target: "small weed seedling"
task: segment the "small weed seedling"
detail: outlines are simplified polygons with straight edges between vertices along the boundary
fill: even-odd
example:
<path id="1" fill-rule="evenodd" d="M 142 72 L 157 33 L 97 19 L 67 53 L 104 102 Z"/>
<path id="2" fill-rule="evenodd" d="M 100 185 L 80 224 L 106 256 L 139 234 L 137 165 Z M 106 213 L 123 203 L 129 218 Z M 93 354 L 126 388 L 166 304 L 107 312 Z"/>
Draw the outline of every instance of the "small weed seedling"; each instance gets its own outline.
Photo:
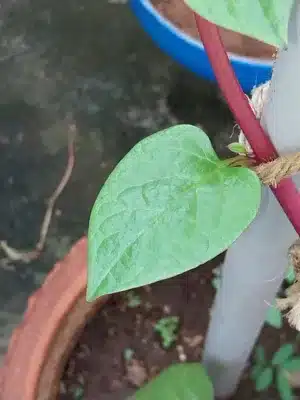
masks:
<path id="1" fill-rule="evenodd" d="M 216 267 L 218 268 L 214 268 L 212 272 L 213 272 L 213 277 L 211 281 L 211 283 L 214 289 L 217 290 L 219 288 L 221 280 L 221 271 L 220 267 Z"/>
<path id="2" fill-rule="evenodd" d="M 141 299 L 139 295 L 133 291 L 130 291 L 126 293 L 127 305 L 130 308 L 135 308 L 141 305 Z"/>
<path id="3" fill-rule="evenodd" d="M 169 349 L 172 345 L 177 339 L 177 335 L 179 326 L 179 317 L 175 316 L 168 316 L 170 317 L 165 317 L 160 319 L 155 325 L 154 329 L 160 336 L 162 341 L 162 345 L 164 349 Z"/>
<path id="4" fill-rule="evenodd" d="M 251 377 L 255 383 L 256 391 L 265 391 L 274 383 L 282 400 L 291 400 L 294 398 L 292 389 L 288 380 L 288 374 L 300 370 L 300 357 L 294 356 L 294 345 L 287 343 L 281 346 L 269 362 L 266 360 L 265 353 L 263 346 L 257 346 L 254 359 L 255 363 L 251 371 Z"/>
<path id="5" fill-rule="evenodd" d="M 276 306 L 275 301 L 268 309 L 265 323 L 267 324 L 277 329 L 278 329 L 282 328 L 283 322 L 283 318 L 282 313 Z"/>
<path id="6" fill-rule="evenodd" d="M 123 356 L 125 361 L 128 362 L 130 362 L 132 359 L 134 355 L 134 350 L 130 348 L 125 348 L 123 352 Z"/>
<path id="7" fill-rule="evenodd" d="M 73 400 L 83 400 L 84 398 L 84 390 L 83 386 L 77 386 L 72 389 L 72 394 Z"/>

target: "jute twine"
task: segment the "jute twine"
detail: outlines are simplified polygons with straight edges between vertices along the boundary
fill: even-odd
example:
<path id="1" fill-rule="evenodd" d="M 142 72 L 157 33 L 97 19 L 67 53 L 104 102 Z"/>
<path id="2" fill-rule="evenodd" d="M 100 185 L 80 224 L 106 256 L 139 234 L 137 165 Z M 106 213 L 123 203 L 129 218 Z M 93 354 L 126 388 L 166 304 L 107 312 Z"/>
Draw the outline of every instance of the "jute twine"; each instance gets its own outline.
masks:
<path id="1" fill-rule="evenodd" d="M 295 153 L 279 157 L 274 160 L 264 163 L 255 166 L 253 159 L 242 156 L 238 156 L 233 158 L 229 160 L 229 165 L 234 166 L 247 166 L 253 170 L 254 170 L 262 182 L 263 184 L 276 187 L 281 180 L 288 177 L 292 176 L 300 172 L 300 152 Z"/>
<path id="2" fill-rule="evenodd" d="M 285 178 L 293 175 L 300 172 L 300 153 L 290 154 L 291 155 L 282 156 L 272 161 L 268 162 L 264 164 L 261 164 L 253 168 L 256 173 L 264 184 L 269 185 L 276 186 L 281 180 Z"/>
<path id="3" fill-rule="evenodd" d="M 246 149 L 248 157 L 242 156 L 238 156 L 232 159 L 229 163 L 231 165 L 246 165 L 255 171 L 258 176 L 265 185 L 272 186 L 278 185 L 281 180 L 300 172 L 300 152 L 297 153 L 281 156 L 274 160 L 265 162 L 257 166 L 253 165 L 253 152 L 242 131 L 240 131 L 239 137 L 239 141 Z M 281 310 L 289 310 L 286 315 L 288 321 L 290 325 L 300 331 L 300 237 L 295 242 L 288 250 L 288 256 L 290 264 L 294 267 L 296 278 L 294 283 L 285 292 L 286 298 L 277 298 L 277 307 Z M 257 88 L 253 91 L 251 100 L 249 102 L 257 118 L 261 120 L 263 105 L 268 100 L 269 81 Z"/>
<path id="4" fill-rule="evenodd" d="M 240 131 L 239 138 L 239 142 L 245 147 L 250 160 L 245 161 L 245 164 L 253 169 L 264 184 L 270 186 L 275 186 L 283 179 L 292 176 L 300 171 L 300 152 L 292 154 L 281 156 L 274 160 L 266 160 L 266 162 L 256 166 L 251 166 L 251 158 L 253 161 L 253 152 L 242 131 Z M 268 96 L 270 81 L 269 81 L 254 89 L 251 98 L 248 98 L 249 103 L 257 119 L 261 119 L 263 107 L 268 98 Z M 236 162 L 233 158 L 233 164 L 239 165 L 243 165 L 242 157 L 236 157 Z"/>

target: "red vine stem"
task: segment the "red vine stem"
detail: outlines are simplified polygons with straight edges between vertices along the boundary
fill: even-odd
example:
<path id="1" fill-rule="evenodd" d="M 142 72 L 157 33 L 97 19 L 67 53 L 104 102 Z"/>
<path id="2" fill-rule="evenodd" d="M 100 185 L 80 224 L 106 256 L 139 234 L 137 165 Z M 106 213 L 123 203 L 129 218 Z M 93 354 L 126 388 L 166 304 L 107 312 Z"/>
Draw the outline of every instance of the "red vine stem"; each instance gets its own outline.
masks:
<path id="1" fill-rule="evenodd" d="M 205 19 L 194 13 L 198 30 L 200 37 L 210 61 L 220 88 L 236 120 L 246 137 L 258 162 L 263 162 L 276 158 L 278 154 L 273 144 L 256 118 L 238 82 L 230 63 L 219 33 L 218 27 Z M 300 236 L 300 197 L 296 188 L 291 178 L 286 178 L 276 187 L 271 188 L 276 197 L 296 231 Z"/>

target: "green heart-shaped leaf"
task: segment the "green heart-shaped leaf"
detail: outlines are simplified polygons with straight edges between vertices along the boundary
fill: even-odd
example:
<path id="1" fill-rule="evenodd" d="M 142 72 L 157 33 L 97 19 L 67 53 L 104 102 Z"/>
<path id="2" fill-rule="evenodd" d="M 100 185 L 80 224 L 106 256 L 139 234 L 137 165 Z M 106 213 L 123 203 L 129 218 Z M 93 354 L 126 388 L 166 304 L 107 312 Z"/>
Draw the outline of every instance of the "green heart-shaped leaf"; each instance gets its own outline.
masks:
<path id="1" fill-rule="evenodd" d="M 137 391 L 137 393 L 133 396 L 132 400 L 157 400 L 161 399 L 166 400 L 193 400 L 197 399 L 206 400 L 213 400 L 213 389 L 212 384 L 203 367 L 198 363 L 189 363 L 185 364 L 181 364 L 173 365 L 163 372 L 144 387 Z"/>
<path id="2" fill-rule="evenodd" d="M 294 0 L 201 0 L 185 0 L 188 6 L 206 19 L 220 26 L 258 39 L 275 46 L 281 46 L 287 43 L 288 22 Z"/>
<path id="3" fill-rule="evenodd" d="M 93 208 L 90 220 L 88 238 L 88 299 L 92 300 L 101 295 L 125 290 L 168 278 L 193 268 L 211 259 L 229 247 L 255 217 L 260 202 L 261 186 L 258 177 L 250 169 L 229 167 L 217 157 L 207 136 L 199 128 L 189 125 L 180 125 L 157 133 L 141 141 L 126 155 L 111 174 L 100 192 Z"/>

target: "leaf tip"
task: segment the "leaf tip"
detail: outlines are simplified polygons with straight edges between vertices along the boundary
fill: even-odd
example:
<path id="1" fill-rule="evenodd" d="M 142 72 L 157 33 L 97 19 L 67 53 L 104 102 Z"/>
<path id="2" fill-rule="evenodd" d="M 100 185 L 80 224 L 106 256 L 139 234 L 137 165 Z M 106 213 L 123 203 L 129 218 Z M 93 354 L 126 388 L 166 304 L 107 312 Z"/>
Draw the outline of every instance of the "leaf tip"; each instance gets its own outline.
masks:
<path id="1" fill-rule="evenodd" d="M 89 287 L 87 287 L 86 296 L 86 301 L 88 302 L 92 302 L 96 300 L 98 296 L 97 296 L 95 292 L 91 292 L 93 291 L 89 290 Z"/>

